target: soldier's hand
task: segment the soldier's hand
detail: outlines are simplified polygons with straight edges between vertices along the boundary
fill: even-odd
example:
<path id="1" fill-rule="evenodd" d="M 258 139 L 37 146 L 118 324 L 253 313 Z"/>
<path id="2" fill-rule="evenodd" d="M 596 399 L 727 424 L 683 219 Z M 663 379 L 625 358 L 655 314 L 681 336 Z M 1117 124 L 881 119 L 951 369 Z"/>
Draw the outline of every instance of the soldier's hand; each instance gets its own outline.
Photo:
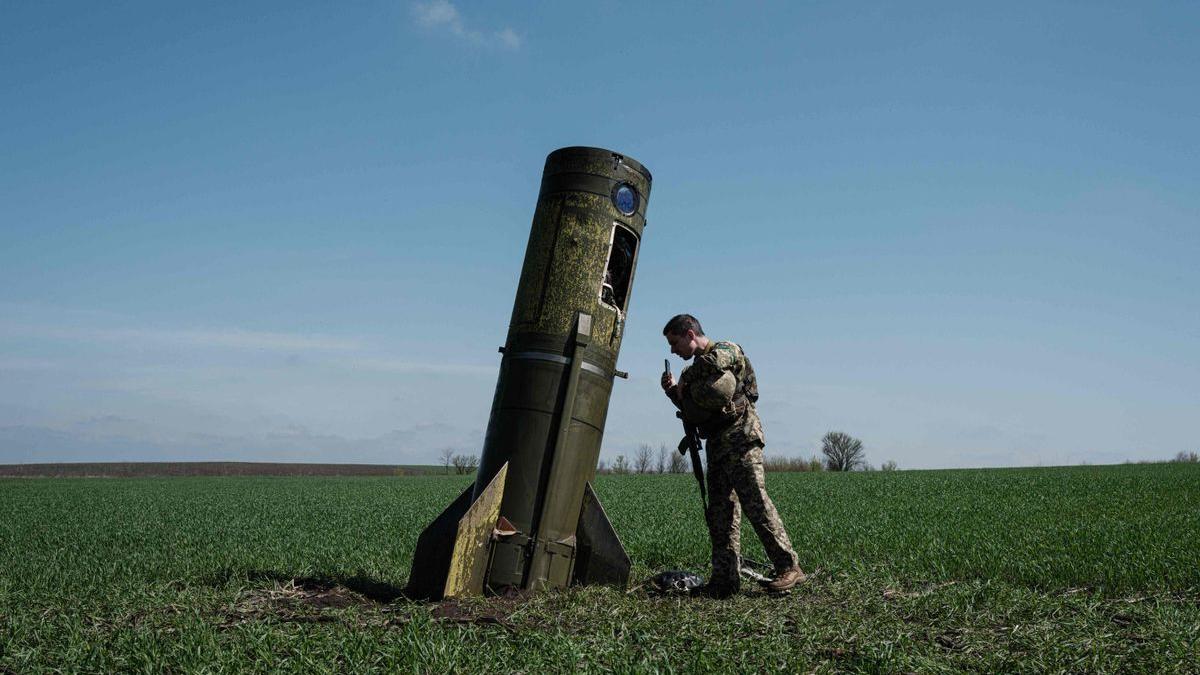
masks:
<path id="1" fill-rule="evenodd" d="M 664 391 L 669 392 L 669 390 L 675 386 L 675 382 L 672 374 L 668 372 L 664 372 L 661 379 L 661 385 Z"/>

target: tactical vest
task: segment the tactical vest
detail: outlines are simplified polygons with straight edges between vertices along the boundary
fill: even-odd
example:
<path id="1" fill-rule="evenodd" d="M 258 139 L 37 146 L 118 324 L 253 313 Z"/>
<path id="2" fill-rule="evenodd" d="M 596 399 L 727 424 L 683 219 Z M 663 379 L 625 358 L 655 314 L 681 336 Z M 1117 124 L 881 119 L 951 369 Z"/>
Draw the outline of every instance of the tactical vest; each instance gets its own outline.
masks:
<path id="1" fill-rule="evenodd" d="M 740 373 L 735 373 L 737 384 L 729 408 L 717 415 L 710 421 L 696 427 L 703 438 L 708 438 L 730 426 L 744 415 L 757 401 L 759 397 L 755 372 L 743 349 L 738 344 L 738 350 L 742 357 L 744 367 Z"/>

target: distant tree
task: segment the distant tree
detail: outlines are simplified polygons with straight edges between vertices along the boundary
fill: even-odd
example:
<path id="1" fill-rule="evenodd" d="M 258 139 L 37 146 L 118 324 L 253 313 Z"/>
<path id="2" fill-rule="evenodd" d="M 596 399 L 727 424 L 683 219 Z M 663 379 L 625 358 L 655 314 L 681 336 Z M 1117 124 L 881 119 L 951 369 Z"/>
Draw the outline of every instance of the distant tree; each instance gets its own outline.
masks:
<path id="1" fill-rule="evenodd" d="M 763 465 L 765 470 L 772 472 L 813 472 L 822 471 L 824 467 L 823 462 L 815 455 L 807 459 L 802 456 L 788 457 L 770 457 L 764 458 Z"/>
<path id="2" fill-rule="evenodd" d="M 883 471 L 889 472 L 898 470 L 898 464 L 893 460 L 889 460 L 880 465 L 880 470 Z"/>
<path id="3" fill-rule="evenodd" d="M 630 473 L 630 467 L 624 455 L 618 455 L 612 466 L 612 473 L 615 474 L 622 475 Z"/>
<path id="4" fill-rule="evenodd" d="M 455 452 L 453 448 L 447 447 L 441 450 L 440 457 L 445 473 L 450 474 L 450 469 L 453 463 Z"/>
<path id="5" fill-rule="evenodd" d="M 851 471 L 866 465 L 866 457 L 861 441 L 843 432 L 831 431 L 822 438 L 822 452 L 825 456 L 827 468 L 831 471 Z"/>
<path id="6" fill-rule="evenodd" d="M 453 456 L 452 463 L 455 469 L 455 473 L 460 475 L 475 472 L 478 466 L 478 458 L 473 455 L 459 454 Z"/>
<path id="7" fill-rule="evenodd" d="M 681 453 L 677 452 L 670 452 L 670 457 L 668 471 L 674 474 L 687 472 L 689 469 L 687 459 Z"/>
<path id="8" fill-rule="evenodd" d="M 633 471 L 639 474 L 644 474 L 649 472 L 653 458 L 653 452 L 650 445 L 644 443 L 639 446 L 634 458 Z"/>
<path id="9" fill-rule="evenodd" d="M 769 456 L 771 457 L 764 457 L 762 464 L 765 471 L 770 473 L 777 472 L 786 472 L 794 470 L 795 464 L 795 458 L 781 457 Z"/>
<path id="10" fill-rule="evenodd" d="M 656 472 L 660 474 L 665 473 L 668 465 L 668 451 L 665 444 L 661 444 L 659 448 L 656 468 Z"/>
<path id="11" fill-rule="evenodd" d="M 598 463 L 596 472 L 599 474 L 603 474 L 607 472 L 606 463 L 604 460 L 600 460 Z"/>
<path id="12" fill-rule="evenodd" d="M 1200 455 L 1196 452 L 1191 452 L 1179 451 L 1172 461 L 1179 463 L 1196 463 L 1200 462 Z"/>

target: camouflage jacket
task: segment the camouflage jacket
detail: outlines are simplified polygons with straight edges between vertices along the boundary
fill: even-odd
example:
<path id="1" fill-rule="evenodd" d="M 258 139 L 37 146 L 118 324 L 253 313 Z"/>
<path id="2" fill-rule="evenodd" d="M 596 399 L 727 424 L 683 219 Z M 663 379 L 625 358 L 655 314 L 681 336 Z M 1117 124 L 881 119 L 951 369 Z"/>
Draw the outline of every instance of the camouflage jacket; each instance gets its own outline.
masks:
<path id="1" fill-rule="evenodd" d="M 758 393 L 754 370 L 740 346 L 730 341 L 710 341 L 706 348 L 694 355 L 691 366 L 685 369 L 680 376 L 682 399 L 673 401 L 684 413 L 685 419 L 690 422 L 701 422 L 697 425 L 706 440 L 706 450 L 710 459 L 733 449 L 743 450 L 754 446 L 763 447 L 765 441 L 760 420 L 755 409 Z M 698 413 L 702 419 L 687 419 Z M 728 386 L 732 377 L 733 387 Z"/>

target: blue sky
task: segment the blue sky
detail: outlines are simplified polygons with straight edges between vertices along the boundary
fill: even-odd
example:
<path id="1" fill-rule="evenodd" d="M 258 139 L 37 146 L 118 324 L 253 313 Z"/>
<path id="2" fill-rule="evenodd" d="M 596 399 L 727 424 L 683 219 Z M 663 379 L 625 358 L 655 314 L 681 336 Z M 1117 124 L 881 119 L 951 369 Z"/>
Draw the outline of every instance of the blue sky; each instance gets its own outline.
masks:
<path id="1" fill-rule="evenodd" d="M 768 455 L 812 455 L 824 433 L 837 428 L 863 439 L 870 461 L 896 460 L 903 468 L 1033 465 L 1165 458 L 1197 447 L 1200 400 L 1200 98 L 1200 8 L 1194 3 L 949 3 L 891 4 L 442 2 L 293 3 L 2 3 L 0 14 L 0 462 L 147 460 L 430 462 L 443 447 L 478 452 L 546 153 L 568 144 L 607 147 L 641 160 L 656 177 L 620 364 L 632 377 L 615 385 L 603 456 L 678 440 L 676 423 L 656 384 L 666 349 L 660 326 L 676 311 L 694 312 L 712 336 L 740 341 L 759 370 Z"/>

